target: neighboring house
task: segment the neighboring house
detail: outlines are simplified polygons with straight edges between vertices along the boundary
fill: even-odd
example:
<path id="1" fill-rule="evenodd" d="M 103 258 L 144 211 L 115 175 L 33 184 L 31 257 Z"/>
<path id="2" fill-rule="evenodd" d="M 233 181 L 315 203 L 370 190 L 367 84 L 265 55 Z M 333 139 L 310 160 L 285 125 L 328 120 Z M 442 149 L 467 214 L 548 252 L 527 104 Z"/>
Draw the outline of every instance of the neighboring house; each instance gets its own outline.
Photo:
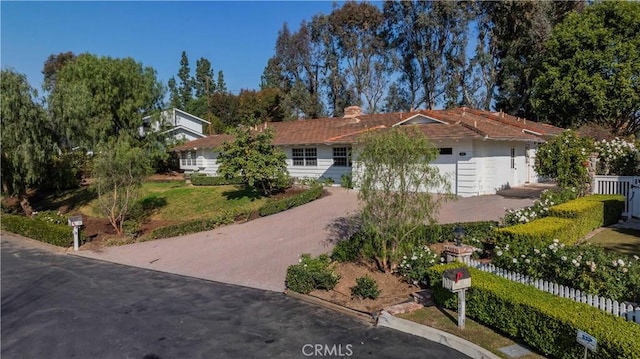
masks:
<path id="1" fill-rule="evenodd" d="M 161 131 L 161 134 L 165 134 L 179 141 L 191 141 L 207 137 L 203 132 L 203 127 L 210 124 L 210 122 L 176 108 L 172 108 L 161 112 L 159 116 L 159 120 L 153 120 L 151 115 L 143 118 L 144 125 L 139 130 L 141 135 L 151 132 Z"/>
<path id="2" fill-rule="evenodd" d="M 340 184 L 342 174 L 350 174 L 358 168 L 357 156 L 351 157 L 352 150 L 357 153 L 357 137 L 364 132 L 379 131 L 393 127 L 415 125 L 440 149 L 440 156 L 432 163 L 448 176 L 452 192 L 461 196 L 470 196 L 495 193 L 499 189 L 537 182 L 539 178 L 534 169 L 535 155 L 538 145 L 550 136 L 560 133 L 564 129 L 514 117 L 506 114 L 465 108 L 458 108 L 446 110 L 422 110 L 410 112 L 366 115 L 361 113 L 359 106 L 348 107 L 344 117 L 269 123 L 260 125 L 260 129 L 271 128 L 275 134 L 273 144 L 283 149 L 287 155 L 287 167 L 291 177 L 306 178 L 330 178 Z M 217 155 L 222 142 L 234 140 L 231 135 L 214 135 L 189 142 L 173 149 L 180 152 L 180 169 L 187 171 L 198 171 L 213 175 L 217 173 Z"/>

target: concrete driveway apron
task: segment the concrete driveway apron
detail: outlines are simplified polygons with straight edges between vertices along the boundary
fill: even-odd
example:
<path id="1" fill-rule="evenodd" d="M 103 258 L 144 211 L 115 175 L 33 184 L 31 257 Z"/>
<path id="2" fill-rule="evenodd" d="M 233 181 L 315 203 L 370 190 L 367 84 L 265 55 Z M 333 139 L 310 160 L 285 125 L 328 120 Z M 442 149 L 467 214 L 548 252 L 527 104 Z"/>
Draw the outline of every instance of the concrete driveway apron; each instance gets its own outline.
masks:
<path id="1" fill-rule="evenodd" d="M 330 195 L 305 205 L 277 214 L 239 224 L 235 224 L 208 231 L 183 236 L 116 247 L 106 247 L 98 251 L 90 250 L 81 250 L 72 254 L 96 259 L 221 282 L 280 292 L 285 289 L 286 270 L 289 265 L 297 263 L 301 252 L 316 255 L 330 251 L 333 245 L 327 240 L 330 235 L 329 224 L 356 212 L 358 205 L 356 191 L 339 188 L 329 188 Z M 504 208 L 520 208 L 531 204 L 533 199 L 515 199 L 492 195 L 461 199 L 446 203 L 440 211 L 440 223 L 495 219 L 504 215 Z"/>

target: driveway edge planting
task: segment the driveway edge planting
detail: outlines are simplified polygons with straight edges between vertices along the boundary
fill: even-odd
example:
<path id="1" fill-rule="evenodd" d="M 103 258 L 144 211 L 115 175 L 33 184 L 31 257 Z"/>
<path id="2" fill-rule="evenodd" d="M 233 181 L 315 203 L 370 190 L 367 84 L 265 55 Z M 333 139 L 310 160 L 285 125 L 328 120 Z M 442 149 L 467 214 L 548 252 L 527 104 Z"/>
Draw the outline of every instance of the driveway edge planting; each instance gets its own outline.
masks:
<path id="1" fill-rule="evenodd" d="M 500 357 L 481 347 L 464 339 L 443 331 L 400 318 L 394 316 L 383 310 L 378 318 L 377 326 L 386 327 L 427 339 L 427 340 L 441 344 L 458 351 L 474 359 L 500 359 Z"/>

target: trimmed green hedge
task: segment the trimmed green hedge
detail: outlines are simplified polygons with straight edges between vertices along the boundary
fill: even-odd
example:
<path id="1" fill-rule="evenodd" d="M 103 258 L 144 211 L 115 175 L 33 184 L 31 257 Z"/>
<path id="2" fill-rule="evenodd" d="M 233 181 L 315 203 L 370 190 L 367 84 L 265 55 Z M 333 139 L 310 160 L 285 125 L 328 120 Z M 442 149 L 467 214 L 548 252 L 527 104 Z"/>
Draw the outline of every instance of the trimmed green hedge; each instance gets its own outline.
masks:
<path id="1" fill-rule="evenodd" d="M 3 214 L 0 221 L 0 226 L 3 230 L 14 233 L 43 242 L 62 247 L 69 247 L 73 245 L 73 237 L 72 228 L 64 224 L 57 224 L 27 217 L 7 214 Z M 82 242 L 82 231 L 80 231 L 80 239 Z"/>
<path id="2" fill-rule="evenodd" d="M 154 229 L 149 235 L 142 239 L 143 240 L 155 239 L 172 237 L 194 233 L 211 230 L 223 225 L 234 223 L 237 218 L 243 216 L 247 216 L 250 214 L 245 212 L 229 211 L 212 218 L 193 220 L 177 224 Z"/>
<path id="3" fill-rule="evenodd" d="M 584 197 L 558 205 L 549 208 L 549 215 L 555 217 L 573 219 L 573 225 L 570 230 L 576 240 L 582 238 L 590 232 L 605 225 L 616 223 L 624 207 L 624 197 L 615 195 L 611 196 L 600 195 L 596 196 L 590 196 Z"/>
<path id="4" fill-rule="evenodd" d="M 317 199 L 322 195 L 323 190 L 323 186 L 316 185 L 305 191 L 294 196 L 276 200 L 271 200 L 264 204 L 258 211 L 260 216 L 266 216 L 281 212 L 307 203 Z"/>
<path id="5" fill-rule="evenodd" d="M 209 186 L 232 185 L 236 185 L 243 184 L 243 178 L 237 177 L 231 179 L 225 178 L 227 177 L 215 176 L 211 177 L 207 176 L 191 176 L 191 183 L 195 186 Z"/>
<path id="6" fill-rule="evenodd" d="M 576 240 L 571 231 L 574 225 L 574 221 L 570 219 L 551 217 L 545 217 L 527 223 L 496 229 L 496 244 L 501 245 L 509 243 L 523 243 L 539 247 L 546 244 L 551 243 L 553 239 L 557 239 L 561 242 L 567 244 L 573 244 Z"/>
<path id="7" fill-rule="evenodd" d="M 624 207 L 624 197 L 619 195 L 591 195 L 557 205 L 549 208 L 549 217 L 540 218 L 527 223 L 496 229 L 496 242 L 500 245 L 511 243 L 524 243 L 539 246 L 547 244 L 556 239 L 567 245 L 572 245 L 593 230 L 605 225 L 609 225 L 617 222 Z"/>
<path id="8" fill-rule="evenodd" d="M 602 211 L 603 221 L 602 226 L 608 226 L 617 223 L 621 216 L 625 206 L 625 197 L 622 195 L 592 195 L 581 198 L 584 200 L 601 202 L 603 206 Z"/>
<path id="9" fill-rule="evenodd" d="M 532 347 L 545 354 L 560 358 L 582 358 L 584 350 L 576 341 L 576 330 L 580 329 L 596 337 L 598 344 L 597 352 L 589 357 L 612 359 L 623 358 L 640 359 L 640 325 L 626 321 L 593 307 L 538 290 L 530 286 L 510 281 L 469 267 L 471 275 L 472 287 L 467 293 L 466 301 L 467 315 L 489 326 L 514 337 L 519 338 Z M 454 295 L 441 286 L 442 271 L 462 266 L 458 263 L 434 266 L 430 269 L 428 275 L 430 284 L 433 289 L 435 302 L 451 309 L 457 309 L 457 301 Z"/>

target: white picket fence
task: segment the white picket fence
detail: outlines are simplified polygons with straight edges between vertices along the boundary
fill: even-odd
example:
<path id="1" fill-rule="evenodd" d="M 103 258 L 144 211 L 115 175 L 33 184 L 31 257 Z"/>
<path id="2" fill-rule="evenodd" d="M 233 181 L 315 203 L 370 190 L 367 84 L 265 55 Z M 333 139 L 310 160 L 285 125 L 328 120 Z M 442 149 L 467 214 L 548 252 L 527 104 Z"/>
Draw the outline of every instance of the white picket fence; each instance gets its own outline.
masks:
<path id="1" fill-rule="evenodd" d="M 565 298 L 584 303 L 609 313 L 626 319 L 626 320 L 640 324 L 640 306 L 634 307 L 628 303 L 619 303 L 608 298 L 601 297 L 594 295 L 583 293 L 579 290 L 539 279 L 537 280 L 515 272 L 511 272 L 497 267 L 491 264 L 484 263 L 471 259 L 465 259 L 465 264 L 483 271 L 492 273 L 515 282 L 531 285 L 540 290 Z"/>
<path id="2" fill-rule="evenodd" d="M 619 194 L 625 196 L 626 200 L 624 209 L 622 215 L 626 217 L 634 216 L 638 216 L 640 212 L 640 195 L 633 195 L 634 186 L 640 186 L 640 177 L 636 176 L 615 176 L 595 175 L 593 179 L 592 188 L 591 187 L 592 194 Z"/>

